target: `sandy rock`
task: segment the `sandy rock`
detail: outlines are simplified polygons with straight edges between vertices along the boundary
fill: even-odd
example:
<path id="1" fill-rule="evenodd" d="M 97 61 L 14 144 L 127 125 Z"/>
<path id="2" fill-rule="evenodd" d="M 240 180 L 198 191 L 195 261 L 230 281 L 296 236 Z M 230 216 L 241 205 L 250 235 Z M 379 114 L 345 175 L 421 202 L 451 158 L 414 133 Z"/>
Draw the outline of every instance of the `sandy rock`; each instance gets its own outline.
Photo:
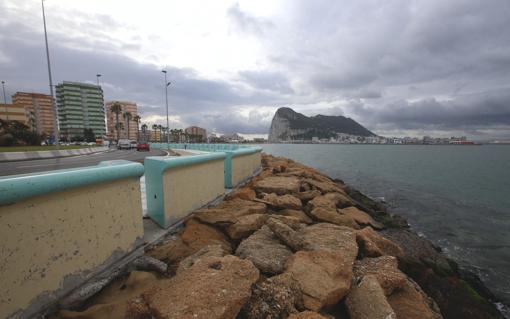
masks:
<path id="1" fill-rule="evenodd" d="M 327 319 L 327 318 L 316 312 L 309 311 L 305 311 L 297 314 L 292 314 L 292 315 L 287 318 L 289 319 Z"/>
<path id="2" fill-rule="evenodd" d="M 218 243 L 222 245 L 227 251 L 231 251 L 231 246 L 228 240 L 224 234 L 220 231 L 213 227 L 196 221 L 192 219 L 187 221 L 184 229 L 180 235 L 181 238 L 184 243 L 193 249 L 193 253 L 208 245 Z"/>
<path id="3" fill-rule="evenodd" d="M 331 223 L 336 225 L 345 226 L 355 229 L 359 229 L 359 226 L 352 217 L 342 214 L 338 213 L 336 208 L 330 208 L 318 207 L 314 209 L 308 213 L 315 219 L 320 221 L 325 222 Z"/>
<path id="4" fill-rule="evenodd" d="M 227 198 L 230 200 L 238 198 L 239 199 L 251 201 L 256 198 L 256 194 L 254 190 L 248 187 L 244 187 L 237 190 L 228 195 Z"/>
<path id="5" fill-rule="evenodd" d="M 300 218 L 299 217 L 289 216 L 285 216 L 276 214 L 272 214 L 270 218 L 276 219 L 290 227 L 295 230 L 299 230 L 305 226 L 306 225 L 303 225 Z"/>
<path id="6" fill-rule="evenodd" d="M 276 193 L 277 195 L 292 194 L 299 192 L 300 182 L 298 178 L 294 177 L 287 177 L 274 176 L 270 177 L 267 177 L 263 179 L 256 182 L 254 186 L 255 190 L 260 192 L 267 193 Z"/>
<path id="7" fill-rule="evenodd" d="M 294 217 L 298 219 L 300 223 L 310 224 L 313 223 L 312 219 L 305 213 L 304 212 L 300 210 L 285 209 L 277 212 L 274 214 L 290 217 Z"/>
<path id="8" fill-rule="evenodd" d="M 299 312 L 295 307 L 302 308 L 302 296 L 299 284 L 289 273 L 284 273 L 270 278 L 254 285 L 252 288 L 252 295 L 249 301 L 246 303 L 241 312 L 241 317 L 251 319 L 282 318 L 286 318 L 291 314 Z"/>
<path id="9" fill-rule="evenodd" d="M 87 319 L 91 318 L 104 319 L 125 319 L 129 300 L 152 288 L 157 284 L 158 280 L 156 276 L 150 272 L 132 271 L 127 278 L 119 278 L 106 287 L 96 296 L 90 301 L 92 306 L 83 311 L 72 311 L 62 310 L 57 313 L 56 318 L 72 318 Z"/>
<path id="10" fill-rule="evenodd" d="M 331 192 L 333 192 L 345 194 L 345 192 L 342 188 L 332 181 L 325 178 L 322 182 L 314 179 L 308 178 L 303 181 L 307 183 L 313 188 L 317 189 L 323 193 L 323 194 Z"/>
<path id="11" fill-rule="evenodd" d="M 344 215 L 351 217 L 357 224 L 362 225 L 367 225 L 372 227 L 376 229 L 380 229 L 384 228 L 384 225 L 380 223 L 375 221 L 372 217 L 365 212 L 357 208 L 352 206 L 353 207 L 348 207 L 340 210 L 339 212 Z"/>
<path id="12" fill-rule="evenodd" d="M 345 195 L 337 192 L 331 192 L 333 193 L 328 193 L 324 195 L 318 196 L 314 198 L 308 202 L 307 207 L 310 211 L 318 207 L 330 209 L 335 209 L 335 211 L 337 207 L 343 207 L 347 206 L 352 205 L 352 201 Z"/>
<path id="13" fill-rule="evenodd" d="M 231 255 L 219 258 L 211 257 L 202 259 L 188 269 L 161 283 L 158 287 L 143 294 L 143 298 L 154 317 L 171 319 L 178 318 L 193 318 L 202 319 L 229 318 L 234 319 L 250 296 L 252 284 L 258 280 L 259 272 L 250 261 L 240 259 Z"/>
<path id="14" fill-rule="evenodd" d="M 417 284 L 409 280 L 405 282 L 402 288 L 396 291 L 387 298 L 389 303 L 395 312 L 398 318 L 415 319 L 441 319 L 443 318 L 437 306 L 432 299 L 427 296 L 420 288 Z"/>
<path id="15" fill-rule="evenodd" d="M 334 305 L 347 294 L 351 286 L 351 282 L 353 277 L 352 270 L 352 262 L 344 258 L 341 252 L 337 251 L 319 250 L 313 251 L 299 251 L 292 256 L 288 261 L 285 268 L 286 272 L 291 273 L 295 279 L 299 282 L 303 296 L 303 302 L 305 307 L 310 310 L 318 311 L 325 306 Z"/>
<path id="16" fill-rule="evenodd" d="M 302 205 L 301 200 L 298 198 L 292 195 L 287 194 L 285 195 L 279 196 L 273 193 L 269 194 L 266 194 L 263 198 L 263 200 L 268 202 L 270 205 L 281 208 L 294 209 L 301 209 Z"/>
<path id="17" fill-rule="evenodd" d="M 140 271 L 153 271 L 157 272 L 161 274 L 165 274 L 166 273 L 168 269 L 168 265 L 158 259 L 148 256 L 144 255 L 137 258 L 129 265 L 131 270 L 132 269 Z"/>
<path id="18" fill-rule="evenodd" d="M 309 201 L 315 198 L 316 197 L 321 195 L 321 192 L 317 190 L 305 190 L 294 195 L 302 201 Z M 310 187 L 305 183 L 308 187 L 302 187 L 302 189 L 305 189 Z"/>
<path id="19" fill-rule="evenodd" d="M 356 240 L 364 256 L 369 257 L 377 257 L 387 255 L 398 257 L 403 256 L 403 251 L 398 245 L 387 239 L 383 237 L 375 231 L 370 227 L 366 227 L 361 230 L 356 231 Z"/>
<path id="20" fill-rule="evenodd" d="M 235 254 L 241 258 L 250 260 L 261 272 L 268 274 L 278 274 L 283 272 L 286 260 L 292 255 L 291 251 L 286 245 L 282 244 L 272 231 L 266 226 L 262 226 L 259 230 L 240 243 Z"/>
<path id="21" fill-rule="evenodd" d="M 374 275 L 387 296 L 391 295 L 393 291 L 402 287 L 407 283 L 407 276 L 398 269 L 398 262 L 396 258 L 392 256 L 382 256 L 375 258 L 365 258 L 361 260 L 357 260 L 354 265 L 353 271 L 356 278 L 361 278 L 367 275 Z"/>
<path id="22" fill-rule="evenodd" d="M 245 238 L 247 237 L 264 225 L 269 215 L 263 214 L 251 214 L 249 215 L 242 216 L 238 218 L 236 223 L 230 225 L 225 229 L 230 238 L 235 240 Z"/>
<path id="23" fill-rule="evenodd" d="M 299 251 L 302 247 L 301 237 L 299 237 L 297 232 L 293 229 L 284 223 L 272 217 L 267 220 L 266 224 L 277 237 L 284 243 L 294 251 Z"/>
<path id="24" fill-rule="evenodd" d="M 181 272 L 192 267 L 198 260 L 209 257 L 222 257 L 229 254 L 230 252 L 226 250 L 221 244 L 217 244 L 215 245 L 209 245 L 202 248 L 195 253 L 187 257 L 180 262 L 177 271 L 177 273 Z"/>
<path id="25" fill-rule="evenodd" d="M 298 236 L 300 236 L 303 250 L 325 250 L 340 251 L 346 261 L 351 261 L 351 266 L 358 254 L 358 247 L 356 241 L 355 232 L 353 229 L 343 226 L 339 226 L 328 223 L 319 223 L 305 228 L 298 232 Z"/>
<path id="26" fill-rule="evenodd" d="M 379 284 L 376 277 L 371 275 L 369 275 L 362 278 L 361 283 L 353 285 L 353 286 L 346 299 L 346 306 L 351 319 L 395 319 L 397 318 L 395 313 L 389 304 L 384 294 L 383 290 Z"/>
<path id="27" fill-rule="evenodd" d="M 237 222 L 239 217 L 251 214 L 264 214 L 266 211 L 266 205 L 262 203 L 235 198 L 234 200 L 226 201 L 215 207 L 211 208 L 200 209 L 194 212 L 193 217 L 194 217 L 203 222 L 210 224 L 231 224 Z"/>

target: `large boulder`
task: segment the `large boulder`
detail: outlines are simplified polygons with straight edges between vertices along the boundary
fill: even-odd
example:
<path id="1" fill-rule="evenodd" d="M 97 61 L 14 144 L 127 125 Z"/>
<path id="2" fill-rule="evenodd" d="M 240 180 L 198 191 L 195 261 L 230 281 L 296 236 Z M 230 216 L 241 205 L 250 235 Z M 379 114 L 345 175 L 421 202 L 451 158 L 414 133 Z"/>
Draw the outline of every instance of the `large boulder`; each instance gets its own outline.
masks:
<path id="1" fill-rule="evenodd" d="M 312 224 L 313 222 L 311 218 L 304 212 L 302 210 L 284 209 L 273 213 L 273 214 L 289 217 L 293 217 L 298 218 L 299 222 L 307 224 Z"/>
<path id="2" fill-rule="evenodd" d="M 302 296 L 299 284 L 289 273 L 285 273 L 270 278 L 257 283 L 252 288 L 252 295 L 250 299 L 245 305 L 242 310 L 240 316 L 244 318 L 252 319 L 281 318 L 286 318 L 291 314 L 298 312 L 297 308 L 302 308 Z"/>
<path id="3" fill-rule="evenodd" d="M 358 225 L 369 226 L 370 226 L 376 229 L 380 229 L 384 228 L 384 225 L 380 223 L 375 221 L 372 217 L 365 212 L 353 206 L 349 207 L 342 209 L 341 208 L 338 212 L 353 219 Z"/>
<path id="4" fill-rule="evenodd" d="M 244 200 L 252 201 L 256 198 L 256 194 L 254 190 L 248 187 L 243 187 L 231 193 L 227 196 L 227 199 L 230 200 L 237 198 Z"/>
<path id="5" fill-rule="evenodd" d="M 363 277 L 359 283 L 353 286 L 346 299 L 346 307 L 351 319 L 396 319 L 397 317 L 386 298 L 383 290 L 379 284 L 376 277 L 371 275 Z"/>
<path id="6" fill-rule="evenodd" d="M 353 276 L 352 271 L 352 262 L 344 258 L 343 254 L 338 251 L 324 250 L 315 250 L 313 251 L 299 251 L 290 258 L 286 264 L 285 271 L 291 274 L 299 282 L 303 296 L 303 302 L 305 307 L 310 310 L 317 311 L 326 306 L 334 305 L 346 295 L 350 289 Z"/>
<path id="7" fill-rule="evenodd" d="M 341 193 L 335 192 L 331 192 L 333 193 L 328 193 L 324 195 L 317 196 L 308 202 L 307 206 L 310 211 L 318 207 L 329 209 L 336 210 L 337 207 L 344 207 L 350 205 L 352 205 L 352 201 L 345 195 Z"/>
<path id="8" fill-rule="evenodd" d="M 367 257 L 377 257 L 387 255 L 398 257 L 403 256 L 403 251 L 400 246 L 389 240 L 385 238 L 379 234 L 370 227 L 366 227 L 361 230 L 356 231 L 356 240 L 358 244 L 363 255 Z"/>
<path id="9" fill-rule="evenodd" d="M 304 228 L 298 232 L 303 250 L 324 250 L 339 251 L 343 255 L 345 260 L 353 263 L 357 256 L 358 252 L 358 247 L 356 242 L 355 231 L 349 227 L 339 226 L 327 223 L 321 223 L 313 225 Z"/>
<path id="10" fill-rule="evenodd" d="M 355 229 L 359 229 L 359 226 L 353 218 L 349 216 L 338 213 L 336 208 L 317 207 L 310 211 L 310 215 L 315 219 L 324 222 L 331 223 L 336 225 L 345 226 Z"/>
<path id="11" fill-rule="evenodd" d="M 270 176 L 272 177 L 267 177 L 256 182 L 254 185 L 255 190 L 259 192 L 266 193 L 275 193 L 278 195 L 293 194 L 299 192 L 300 186 L 300 181 L 297 177 L 292 177 Z"/>
<path id="12" fill-rule="evenodd" d="M 302 204 L 300 199 L 292 195 L 287 194 L 279 196 L 274 193 L 270 193 L 272 194 L 266 194 L 263 198 L 264 202 L 265 201 L 272 206 L 279 208 L 295 209 L 299 209 L 298 210 L 302 208 Z"/>
<path id="13" fill-rule="evenodd" d="M 236 255 L 241 258 L 250 260 L 260 271 L 266 274 L 278 274 L 283 272 L 285 263 L 292 254 L 291 250 L 286 245 L 282 244 L 272 231 L 266 226 L 263 227 L 241 242 L 236 251 Z"/>
<path id="14" fill-rule="evenodd" d="M 177 273 L 181 272 L 190 268 L 198 261 L 201 259 L 209 257 L 222 257 L 229 254 L 230 252 L 226 250 L 222 245 L 217 244 L 215 245 L 209 245 L 204 247 L 193 254 L 187 257 L 180 261 L 179 266 L 177 270 Z"/>
<path id="15" fill-rule="evenodd" d="M 307 202 L 305 201 L 309 201 L 315 198 L 316 197 L 321 195 L 321 192 L 317 190 L 305 190 L 307 191 L 303 191 L 296 194 L 294 195 L 297 197 L 302 201 Z M 307 185 L 309 184 L 304 184 Z"/>
<path id="16" fill-rule="evenodd" d="M 147 317 L 174 319 L 181 318 L 214 319 L 227 318 L 234 319 L 251 295 L 251 286 L 259 279 L 259 272 L 250 261 L 240 259 L 231 255 L 220 257 L 211 257 L 201 259 L 188 269 L 179 273 L 170 279 L 162 282 L 158 287 L 143 294 L 143 298 L 150 312 Z"/>
<path id="17" fill-rule="evenodd" d="M 296 231 L 286 224 L 272 217 L 267 220 L 267 226 L 272 230 L 273 234 L 294 251 L 301 250 L 302 246 L 301 238 Z"/>
<path id="18" fill-rule="evenodd" d="M 396 290 L 404 286 L 407 281 L 407 276 L 398 269 L 398 262 L 396 258 L 392 256 L 382 256 L 375 258 L 365 258 L 361 260 L 357 260 L 354 265 L 353 271 L 356 278 L 361 278 L 368 275 L 374 275 L 383 289 L 386 296 L 390 295 Z"/>
<path id="19" fill-rule="evenodd" d="M 339 185 L 332 181 L 324 177 L 322 181 L 315 180 L 317 179 L 308 178 L 303 181 L 307 183 L 313 188 L 311 189 L 316 189 L 322 192 L 323 194 L 331 192 L 341 193 L 345 194 L 345 192 Z"/>
<path id="20" fill-rule="evenodd" d="M 204 223 L 213 224 L 231 224 L 236 222 L 242 216 L 253 214 L 264 214 L 266 211 L 266 205 L 263 203 L 245 200 L 236 197 L 234 200 L 226 201 L 215 207 L 200 209 L 194 212 L 193 216 Z"/>
<path id="21" fill-rule="evenodd" d="M 231 246 L 225 235 L 220 231 L 208 225 L 200 223 L 192 219 L 187 221 L 184 229 L 176 236 L 171 237 L 170 239 L 150 249 L 145 255 L 161 260 L 170 264 L 174 264 L 191 255 L 206 246 L 219 244 L 227 251 L 231 252 Z"/>
<path id="22" fill-rule="evenodd" d="M 239 217 L 235 223 L 230 225 L 225 229 L 230 238 L 236 240 L 248 237 L 250 235 L 264 225 L 266 220 L 267 220 L 268 216 L 267 214 L 252 214 Z"/>
<path id="23" fill-rule="evenodd" d="M 398 318 L 415 319 L 442 319 L 439 309 L 433 300 L 426 295 L 417 284 L 409 280 L 408 279 L 402 287 L 386 298 L 395 312 Z"/>

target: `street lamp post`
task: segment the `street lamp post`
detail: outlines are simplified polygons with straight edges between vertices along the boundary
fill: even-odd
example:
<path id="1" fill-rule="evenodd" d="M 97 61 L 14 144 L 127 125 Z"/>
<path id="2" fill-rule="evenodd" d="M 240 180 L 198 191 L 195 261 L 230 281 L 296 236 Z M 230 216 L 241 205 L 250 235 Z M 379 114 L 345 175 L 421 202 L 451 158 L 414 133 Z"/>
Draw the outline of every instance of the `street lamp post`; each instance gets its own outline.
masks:
<path id="1" fill-rule="evenodd" d="M 5 88 L 5 81 L 2 80 L 1 82 L 2 86 L 3 94 L 4 104 L 5 108 L 6 118 L 7 122 L 9 120 L 8 113 L 7 101 L 6 97 Z"/>
<path id="2" fill-rule="evenodd" d="M 55 138 L 56 148 L 59 149 L 59 139 L 58 116 L 58 110 L 56 104 L 54 93 L 52 78 L 50 58 L 48 42 L 47 33 L 45 14 L 44 4 L 44 0 L 41 0 L 43 20 L 45 40 L 47 62 L 49 81 L 50 92 L 52 100 L 52 104 L 54 112 L 54 132 Z"/>
<path id="3" fill-rule="evenodd" d="M 166 110 L 166 114 L 167 132 L 166 136 L 167 142 L 167 149 L 169 149 L 169 136 L 168 132 L 169 128 L 169 121 L 168 102 L 168 86 L 172 83 L 167 81 L 167 72 L 166 70 L 162 70 L 162 71 L 164 74 L 165 92 Z"/>

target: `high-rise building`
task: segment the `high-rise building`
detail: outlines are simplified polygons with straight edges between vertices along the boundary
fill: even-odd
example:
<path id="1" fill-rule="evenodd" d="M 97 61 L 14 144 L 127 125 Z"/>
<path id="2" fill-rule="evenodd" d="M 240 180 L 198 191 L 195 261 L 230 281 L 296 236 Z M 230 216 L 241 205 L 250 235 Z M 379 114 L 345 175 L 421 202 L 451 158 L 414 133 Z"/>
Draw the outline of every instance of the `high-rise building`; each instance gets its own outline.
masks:
<path id="1" fill-rule="evenodd" d="M 195 126 L 191 126 L 187 128 L 186 127 L 185 132 L 190 135 L 190 141 L 195 142 L 199 142 L 206 141 L 207 139 L 207 137 L 206 130 L 203 128 Z"/>
<path id="2" fill-rule="evenodd" d="M 105 122 L 103 92 L 101 86 L 90 84 L 65 81 L 56 86 L 60 133 L 63 139 L 70 139 L 79 136 L 83 137 L 84 133 L 84 129 L 92 129 L 93 133 L 98 137 L 102 137 L 106 134 Z"/>
<path id="3" fill-rule="evenodd" d="M 30 126 L 30 121 L 24 106 L 19 104 L 0 104 L 0 119 L 5 120 L 14 121 L 18 121 L 22 123 Z"/>
<path id="4" fill-rule="evenodd" d="M 134 119 L 138 114 L 137 108 L 137 104 L 133 102 L 123 101 L 111 101 L 106 103 L 107 119 L 107 123 L 108 131 L 107 135 L 109 139 L 117 139 L 116 120 L 116 114 L 112 111 L 112 107 L 115 103 L 119 104 L 121 108 L 120 112 L 118 116 L 119 124 L 119 139 L 126 139 L 137 140 L 137 123 Z M 127 121 L 124 113 L 131 113 L 131 120 Z M 129 137 L 128 134 L 128 123 L 129 125 Z"/>
<path id="5" fill-rule="evenodd" d="M 51 96 L 46 94 L 34 93 L 18 92 L 12 96 L 13 103 L 24 106 L 27 116 L 29 124 L 33 124 L 35 131 L 40 134 L 44 134 L 48 136 L 52 136 L 54 131 L 54 113 Z"/>

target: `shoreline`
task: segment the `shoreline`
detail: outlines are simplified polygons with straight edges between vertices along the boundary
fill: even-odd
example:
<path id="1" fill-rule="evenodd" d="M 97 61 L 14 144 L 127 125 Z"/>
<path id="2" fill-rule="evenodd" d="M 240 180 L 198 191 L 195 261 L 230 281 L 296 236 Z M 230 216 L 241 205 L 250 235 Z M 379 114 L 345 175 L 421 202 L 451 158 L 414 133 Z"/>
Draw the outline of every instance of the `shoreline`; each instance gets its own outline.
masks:
<path id="1" fill-rule="evenodd" d="M 183 228 L 146 252 L 146 256 L 166 264 L 163 271 L 142 273 L 155 267 L 132 267 L 97 295 L 72 311 L 62 311 L 54 318 L 70 318 L 82 314 L 92 315 L 104 310 L 104 306 L 134 318 L 163 313 L 174 319 L 179 304 L 201 318 L 263 318 L 271 315 L 275 318 L 324 318 L 328 316 L 338 318 L 369 318 L 366 313 L 359 317 L 368 302 L 388 313 L 396 313 L 398 318 L 463 318 L 504 318 L 493 303 L 495 298 L 475 274 L 464 271 L 429 241 L 413 232 L 404 217 L 392 214 L 385 205 L 372 199 L 338 179 L 334 180 L 312 168 L 285 158 L 263 155 L 261 174 L 251 179 L 245 186 L 230 193 L 218 206 L 199 209 L 185 219 Z M 197 301 L 188 301 L 184 296 L 205 289 L 204 282 L 208 290 L 221 286 L 230 297 L 217 300 L 215 296 L 204 295 Z M 212 268 L 226 271 L 224 281 L 235 280 L 233 286 L 225 287 L 206 276 Z M 384 292 L 376 299 L 361 287 L 366 282 L 383 288 Z M 114 301 L 115 289 L 123 286 L 133 290 L 129 297 Z M 236 277 L 238 270 L 227 272 L 233 265 L 251 273 L 248 283 Z M 336 261 L 329 266 L 329 258 L 352 259 L 352 265 L 339 269 Z M 371 269 L 377 280 L 359 269 L 370 268 L 371 262 L 382 263 L 384 271 Z M 347 246 L 339 251 L 331 245 L 329 236 L 344 238 L 339 244 Z M 322 267 L 332 267 L 337 275 L 330 278 L 320 271 Z M 296 289 L 288 277 L 289 273 L 298 278 L 300 289 Z M 175 296 L 170 308 L 159 296 Z M 218 303 L 233 311 L 227 313 L 214 311 Z M 322 254 L 319 264 L 309 259 L 313 254 Z M 300 272 L 298 265 L 306 266 L 306 277 Z M 200 277 L 202 282 L 195 282 L 191 274 Z M 315 277 L 311 288 L 307 276 Z M 306 232 L 316 230 L 312 237 L 307 237 Z M 231 290 L 243 300 L 227 293 Z M 330 281 L 337 285 L 331 291 Z M 204 306 L 208 312 L 199 315 Z M 171 294 L 175 290 L 180 291 L 180 295 Z M 341 286 L 342 294 L 337 293 Z"/>

